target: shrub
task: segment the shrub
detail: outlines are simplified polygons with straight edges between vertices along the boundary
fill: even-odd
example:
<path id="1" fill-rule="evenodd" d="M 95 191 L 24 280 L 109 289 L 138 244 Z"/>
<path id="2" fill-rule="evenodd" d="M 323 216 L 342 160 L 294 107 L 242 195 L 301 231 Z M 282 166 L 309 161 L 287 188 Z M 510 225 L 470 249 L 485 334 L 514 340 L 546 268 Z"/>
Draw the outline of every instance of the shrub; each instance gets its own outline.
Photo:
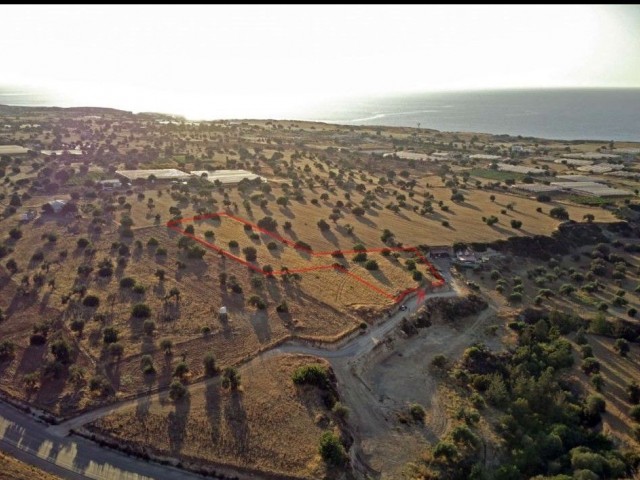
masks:
<path id="1" fill-rule="evenodd" d="M 293 382 L 299 385 L 306 384 L 314 385 L 321 388 L 326 388 L 329 384 L 329 378 L 327 369 L 320 365 L 312 364 L 303 366 L 297 368 L 292 375 Z"/>
<path id="2" fill-rule="evenodd" d="M 288 313 L 289 311 L 289 307 L 286 301 L 283 300 L 276 308 L 276 311 L 280 313 Z"/>
<path id="3" fill-rule="evenodd" d="M 185 386 L 178 380 L 174 380 L 170 385 L 169 390 L 169 396 L 172 401 L 177 401 L 183 398 L 187 393 Z"/>
<path id="4" fill-rule="evenodd" d="M 604 379 L 601 374 L 594 374 L 591 378 L 591 383 L 598 392 L 602 391 L 602 389 L 604 386 Z"/>
<path id="5" fill-rule="evenodd" d="M 640 385 L 633 380 L 626 388 L 626 392 L 628 397 L 628 399 L 631 404 L 636 404 L 640 403 Z"/>
<path id="6" fill-rule="evenodd" d="M 594 373 L 599 373 L 600 369 L 600 363 L 596 359 L 592 357 L 584 358 L 581 368 L 585 374 L 590 375 Z"/>
<path id="7" fill-rule="evenodd" d="M 446 367 L 447 363 L 447 359 L 444 355 L 440 354 L 439 354 L 435 356 L 434 357 L 431 362 L 431 366 L 438 369 L 443 369 Z"/>
<path id="8" fill-rule="evenodd" d="M 561 220 L 568 220 L 569 218 L 569 214 L 564 207 L 556 206 L 558 207 L 554 207 L 550 210 L 549 215 L 553 218 L 555 218 Z"/>
<path id="9" fill-rule="evenodd" d="M 409 412 L 411 416 L 416 422 L 420 422 L 424 421 L 425 415 L 425 411 L 423 407 L 419 404 L 415 403 L 412 403 L 409 408 Z"/>
<path id="10" fill-rule="evenodd" d="M 368 260 L 365 264 L 365 268 L 368 270 L 373 271 L 380 269 L 376 260 L 370 259 L 372 260 Z"/>
<path id="11" fill-rule="evenodd" d="M 333 407 L 332 411 L 339 419 L 344 420 L 346 419 L 349 413 L 349 409 L 340 402 L 336 402 Z"/>
<path id="12" fill-rule="evenodd" d="M 223 373 L 222 384 L 223 388 L 230 388 L 231 390 L 235 390 L 239 387 L 241 379 L 240 375 L 236 369 L 232 367 L 226 367 Z"/>
<path id="13" fill-rule="evenodd" d="M 143 355 L 141 358 L 141 367 L 144 374 L 147 375 L 155 373 L 155 368 L 153 364 L 153 360 L 151 356 L 147 354 L 148 355 Z"/>
<path id="14" fill-rule="evenodd" d="M 73 319 L 70 324 L 70 327 L 72 331 L 77 332 L 81 336 L 85 325 L 85 322 L 81 319 Z"/>
<path id="15" fill-rule="evenodd" d="M 365 252 L 358 252 L 352 259 L 352 261 L 357 262 L 363 262 L 367 260 L 367 253 Z"/>
<path id="16" fill-rule="evenodd" d="M 614 345 L 614 349 L 623 357 L 626 357 L 630 350 L 629 342 L 623 338 L 619 338 L 615 341 Z"/>
<path id="17" fill-rule="evenodd" d="M 71 355 L 72 351 L 70 345 L 63 339 L 59 339 L 52 342 L 50 346 L 51 352 L 57 361 L 63 364 L 68 364 L 71 360 Z"/>
<path id="18" fill-rule="evenodd" d="M 266 246 L 268 250 L 276 250 L 278 247 L 276 243 L 277 242 L 272 241 L 270 242 L 268 242 Z"/>
<path id="19" fill-rule="evenodd" d="M 156 323 L 152 320 L 145 320 L 143 324 L 143 331 L 148 335 L 152 335 L 156 328 Z"/>
<path id="20" fill-rule="evenodd" d="M 436 458 L 444 457 L 449 461 L 456 457 L 458 453 L 456 447 L 452 444 L 448 442 L 444 441 L 439 441 L 435 446 L 433 450 L 433 456 Z"/>
<path id="21" fill-rule="evenodd" d="M 515 229 L 520 229 L 522 226 L 522 221 L 513 219 L 510 222 L 511 227 Z"/>
<path id="22" fill-rule="evenodd" d="M 476 445 L 479 440 L 477 436 L 471 431 L 467 425 L 457 425 L 453 430 L 451 436 L 455 443 L 459 444 Z"/>
<path id="23" fill-rule="evenodd" d="M 146 287 L 140 284 L 137 284 L 133 287 L 132 291 L 137 294 L 140 295 L 144 294 L 146 291 Z"/>
<path id="24" fill-rule="evenodd" d="M 164 351 L 165 355 L 171 355 L 172 353 L 172 348 L 173 344 L 171 340 L 169 339 L 163 339 L 160 343 L 160 348 Z"/>
<path id="25" fill-rule="evenodd" d="M 514 303 L 523 301 L 522 300 L 522 294 L 518 292 L 514 292 L 509 295 L 509 301 Z"/>
<path id="26" fill-rule="evenodd" d="M 15 349 L 15 345 L 11 341 L 7 340 L 2 340 L 0 343 L 0 362 L 2 362 L 13 358 L 14 353 Z"/>
<path id="27" fill-rule="evenodd" d="M 91 243 L 85 238 L 81 238 L 77 240 L 77 247 L 81 249 L 85 248 Z"/>
<path id="28" fill-rule="evenodd" d="M 132 316 L 136 318 L 148 318 L 151 314 L 151 310 L 149 306 L 148 305 L 139 303 L 133 306 L 131 312 Z"/>
<path id="29" fill-rule="evenodd" d="M 103 331 L 103 341 L 105 344 L 109 344 L 117 342 L 118 338 L 118 334 L 117 330 L 113 327 L 106 327 Z"/>
<path id="30" fill-rule="evenodd" d="M 189 372 L 189 368 L 186 362 L 182 362 L 178 363 L 175 368 L 174 371 L 173 375 L 177 377 L 182 378 Z"/>
<path id="31" fill-rule="evenodd" d="M 99 306 L 100 302 L 99 297 L 98 297 L 94 295 L 88 295 L 84 297 L 83 302 L 82 302 L 84 306 L 93 308 L 97 308 Z"/>
<path id="32" fill-rule="evenodd" d="M 232 240 L 228 242 L 229 248 L 238 248 L 239 244 L 237 241 L 233 240 Z"/>
<path id="33" fill-rule="evenodd" d="M 255 261 L 257 258 L 257 251 L 255 247 L 249 246 L 242 249 L 243 254 L 244 254 L 247 261 Z"/>
<path id="34" fill-rule="evenodd" d="M 345 463 L 347 457 L 344 448 L 339 439 L 332 431 L 326 431 L 321 435 L 319 447 L 319 452 L 323 460 L 330 465 L 339 466 Z"/>
<path id="35" fill-rule="evenodd" d="M 120 280 L 119 284 L 120 288 L 133 288 L 136 282 L 132 277 L 124 277 Z"/>
<path id="36" fill-rule="evenodd" d="M 248 300 L 248 304 L 260 310 L 262 310 L 266 308 L 266 304 L 265 302 L 260 296 L 256 295 L 252 295 Z"/>

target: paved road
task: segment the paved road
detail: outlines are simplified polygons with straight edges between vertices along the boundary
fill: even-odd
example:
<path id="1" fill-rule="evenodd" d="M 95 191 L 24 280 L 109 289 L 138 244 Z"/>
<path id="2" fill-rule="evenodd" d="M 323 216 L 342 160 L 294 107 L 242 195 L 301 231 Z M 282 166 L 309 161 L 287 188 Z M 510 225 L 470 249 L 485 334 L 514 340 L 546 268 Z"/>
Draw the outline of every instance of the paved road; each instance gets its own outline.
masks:
<path id="1" fill-rule="evenodd" d="M 123 480 L 168 479 L 183 480 L 202 479 L 202 477 L 177 469 L 143 461 L 100 446 L 89 440 L 79 437 L 60 437 L 53 435 L 47 425 L 36 421 L 29 416 L 6 404 L 0 404 L 0 450 L 4 451 L 24 462 L 61 477 L 74 480 L 78 479 Z"/>

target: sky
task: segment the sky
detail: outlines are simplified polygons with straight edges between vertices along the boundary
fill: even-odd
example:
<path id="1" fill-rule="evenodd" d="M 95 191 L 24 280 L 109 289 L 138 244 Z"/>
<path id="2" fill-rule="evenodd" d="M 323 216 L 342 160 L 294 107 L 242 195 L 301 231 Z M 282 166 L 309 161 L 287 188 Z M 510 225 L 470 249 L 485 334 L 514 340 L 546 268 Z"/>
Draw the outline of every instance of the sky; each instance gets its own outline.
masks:
<path id="1" fill-rule="evenodd" d="M 5 85 L 46 89 L 56 95 L 60 104 L 109 106 L 137 111 L 166 111 L 196 117 L 278 117 L 301 106 L 338 98 L 448 90 L 569 87 L 640 87 L 640 6 L 565 5 L 555 6 L 389 6 L 88 6 L 0 6 L 0 43 L 3 47 L 0 81 Z"/>

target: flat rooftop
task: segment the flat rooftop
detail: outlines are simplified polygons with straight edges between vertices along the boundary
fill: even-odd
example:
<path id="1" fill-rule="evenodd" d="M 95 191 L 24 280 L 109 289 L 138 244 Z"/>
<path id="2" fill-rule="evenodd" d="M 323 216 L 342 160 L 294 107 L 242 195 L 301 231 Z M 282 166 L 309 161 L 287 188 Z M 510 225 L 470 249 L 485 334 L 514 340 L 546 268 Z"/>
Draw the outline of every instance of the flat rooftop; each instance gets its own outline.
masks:
<path id="1" fill-rule="evenodd" d="M 592 182 L 554 182 L 551 184 L 566 191 L 579 195 L 583 195 L 603 197 L 624 196 L 633 195 L 633 192 L 627 190 L 612 188 L 603 184 Z"/>
<path id="2" fill-rule="evenodd" d="M 83 154 L 82 150 L 78 149 L 69 149 L 67 150 L 41 150 L 40 153 L 44 155 L 51 155 L 56 156 L 64 154 L 65 152 L 71 155 L 81 155 Z"/>
<path id="3" fill-rule="evenodd" d="M 18 145 L 0 145 L 0 155 L 24 154 L 28 153 L 29 149 L 26 148 Z"/>
<path id="4" fill-rule="evenodd" d="M 551 185 L 561 188 L 566 189 L 574 188 L 597 187 L 601 187 L 604 185 L 591 181 L 571 181 L 567 182 L 552 182 Z"/>
<path id="5" fill-rule="evenodd" d="M 150 175 L 154 175 L 158 180 L 174 180 L 187 179 L 191 176 L 187 173 L 176 169 L 151 169 L 147 170 L 117 170 L 115 173 L 124 177 L 131 181 L 142 178 L 147 180 Z"/>
<path id="6" fill-rule="evenodd" d="M 498 170 L 503 171 L 518 173 L 525 174 L 544 174 L 545 170 L 537 168 L 532 167 L 520 166 L 513 165 L 506 163 L 498 163 Z"/>
<path id="7" fill-rule="evenodd" d="M 556 175 L 554 178 L 557 180 L 565 182 L 603 182 L 603 180 L 593 176 L 587 175 Z"/>
<path id="8" fill-rule="evenodd" d="M 588 166 L 577 167 L 577 170 L 583 172 L 604 173 L 616 170 L 621 170 L 625 168 L 623 165 L 612 164 L 608 163 L 599 164 Z"/>
<path id="9" fill-rule="evenodd" d="M 263 177 L 246 170 L 216 170 L 214 171 L 192 171 L 189 173 L 193 176 L 201 177 L 204 173 L 208 181 L 215 183 L 216 180 L 223 184 L 236 184 L 245 179 L 248 180 L 252 180 L 259 179 L 263 182 L 267 180 Z"/>
<path id="10" fill-rule="evenodd" d="M 553 185 L 548 185 L 536 183 L 530 184 L 522 183 L 510 186 L 512 189 L 524 191 L 534 193 L 539 193 L 558 192 L 560 189 L 560 187 Z"/>
<path id="11" fill-rule="evenodd" d="M 587 153 L 571 153 L 560 155 L 564 158 L 584 159 L 585 160 L 613 160 L 620 159 L 620 155 L 610 154 L 595 152 L 589 152 Z"/>
<path id="12" fill-rule="evenodd" d="M 391 157 L 396 156 L 399 158 L 409 160 L 428 160 L 429 156 L 425 153 L 418 152 L 404 151 L 399 151 L 395 152 L 384 153 L 383 157 Z"/>
<path id="13" fill-rule="evenodd" d="M 591 165 L 595 162 L 591 160 L 576 159 L 572 158 L 561 158 L 563 159 L 558 159 L 553 162 L 557 164 L 562 164 L 578 166 L 584 166 Z"/>
<path id="14" fill-rule="evenodd" d="M 471 154 L 473 155 L 469 155 L 469 159 L 478 160 L 487 160 L 485 161 L 501 160 L 505 158 L 497 155 L 481 154 Z"/>

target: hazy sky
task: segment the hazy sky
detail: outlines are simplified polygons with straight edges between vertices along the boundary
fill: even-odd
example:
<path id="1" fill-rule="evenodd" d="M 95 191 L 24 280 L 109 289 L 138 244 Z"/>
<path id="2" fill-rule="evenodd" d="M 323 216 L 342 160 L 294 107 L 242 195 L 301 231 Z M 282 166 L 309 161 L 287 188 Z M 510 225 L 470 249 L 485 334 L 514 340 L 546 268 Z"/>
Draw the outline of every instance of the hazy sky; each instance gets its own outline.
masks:
<path id="1" fill-rule="evenodd" d="M 0 83 L 44 87 L 65 95 L 65 103 L 112 106 L 136 110 L 172 111 L 192 116 L 211 115 L 213 104 L 220 116 L 275 116 L 298 105 L 334 97 L 413 91 L 573 86 L 640 87 L 640 6 L 198 6 L 1 6 L 0 11 L 0 42 L 2 53 Z"/>

